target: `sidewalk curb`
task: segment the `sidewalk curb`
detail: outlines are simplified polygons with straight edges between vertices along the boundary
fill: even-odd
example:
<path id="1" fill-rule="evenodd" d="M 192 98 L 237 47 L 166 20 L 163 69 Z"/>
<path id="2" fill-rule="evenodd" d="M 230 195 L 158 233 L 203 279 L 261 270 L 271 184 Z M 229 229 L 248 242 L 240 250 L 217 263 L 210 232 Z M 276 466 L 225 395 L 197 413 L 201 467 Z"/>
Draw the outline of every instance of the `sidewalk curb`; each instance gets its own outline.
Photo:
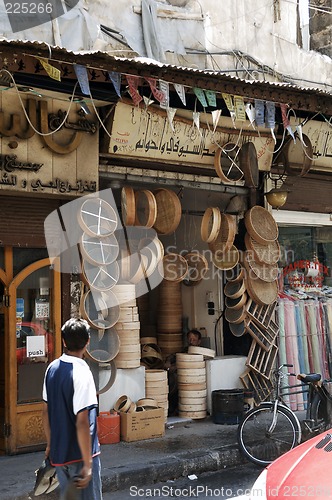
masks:
<path id="1" fill-rule="evenodd" d="M 134 485 L 141 487 L 151 483 L 164 482 L 193 474 L 197 475 L 205 472 L 216 471 L 222 468 L 231 467 L 245 463 L 246 461 L 239 451 L 237 446 L 231 445 L 209 451 L 201 451 L 190 453 L 187 452 L 173 457 L 168 457 L 157 462 L 152 462 L 148 464 L 129 466 L 117 471 L 117 468 L 110 469 L 108 474 L 103 473 L 102 478 L 103 492 L 110 492 L 129 488 Z"/>

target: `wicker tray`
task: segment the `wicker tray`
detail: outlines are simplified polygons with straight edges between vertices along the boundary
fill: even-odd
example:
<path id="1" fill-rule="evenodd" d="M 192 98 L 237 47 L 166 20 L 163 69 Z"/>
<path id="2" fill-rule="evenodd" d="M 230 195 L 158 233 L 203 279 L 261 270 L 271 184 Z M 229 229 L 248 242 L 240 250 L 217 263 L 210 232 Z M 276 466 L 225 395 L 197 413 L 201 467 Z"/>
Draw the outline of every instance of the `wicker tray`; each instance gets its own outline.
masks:
<path id="1" fill-rule="evenodd" d="M 224 182 L 229 183 L 240 181 L 243 177 L 243 172 L 240 166 L 239 157 L 240 148 L 236 144 L 230 143 L 226 143 L 222 148 L 218 148 L 215 153 L 214 164 L 215 169 L 217 174 Z"/>
<path id="2" fill-rule="evenodd" d="M 252 251 L 254 260 L 258 262 L 263 264 L 272 265 L 277 264 L 280 258 L 280 248 L 279 244 L 277 240 L 266 245 L 263 245 L 252 238 L 249 233 L 245 233 L 245 243 L 247 250 Z"/>
<path id="3" fill-rule="evenodd" d="M 255 146 L 252 142 L 247 142 L 242 145 L 239 155 L 240 168 L 244 172 L 245 186 L 257 188 L 259 183 L 259 174 L 257 152 Z"/>
<path id="4" fill-rule="evenodd" d="M 221 220 L 220 227 L 219 231 L 215 240 L 208 243 L 209 249 L 214 253 L 218 251 L 223 252 L 228 252 L 233 246 L 236 233 L 236 220 L 234 216 L 227 214 L 220 213 Z"/>
<path id="5" fill-rule="evenodd" d="M 157 212 L 156 219 L 153 226 L 157 233 L 164 235 L 172 234 L 177 228 L 179 224 L 181 219 L 182 211 L 181 203 L 177 195 L 172 191 L 168 189 L 160 188 L 162 189 L 155 190 L 154 194 L 157 206 Z"/>
<path id="6" fill-rule="evenodd" d="M 245 280 L 246 282 L 246 288 L 249 295 L 252 300 L 261 305 L 267 305 L 271 304 L 277 300 L 278 292 L 278 287 L 276 281 L 269 283 L 262 280 L 257 277 L 254 280 L 247 276 Z"/>
<path id="7" fill-rule="evenodd" d="M 157 215 L 157 204 L 154 195 L 151 191 L 147 190 L 140 190 L 135 192 L 135 203 L 136 207 L 135 224 L 137 226 L 142 226 L 150 228 L 154 225 Z"/>
<path id="8" fill-rule="evenodd" d="M 261 264 L 252 259 L 252 252 L 246 250 L 244 253 L 243 263 L 247 271 L 246 275 L 251 277 L 255 280 L 255 276 L 264 281 L 269 283 L 275 281 L 278 276 L 278 266 L 274 265 Z"/>
<path id="9" fill-rule="evenodd" d="M 226 307 L 225 310 L 225 319 L 230 323 L 240 324 L 241 323 L 245 320 L 247 314 L 246 311 L 245 306 L 243 306 L 238 309 L 235 309 Z"/>
<path id="10" fill-rule="evenodd" d="M 276 222 L 270 212 L 263 207 L 256 205 L 246 212 L 244 220 L 246 229 L 252 238 L 263 245 L 268 245 L 268 244 L 277 240 L 278 236 L 278 227 Z"/>
<path id="11" fill-rule="evenodd" d="M 205 211 L 202 219 L 201 228 L 201 237 L 204 242 L 210 243 L 214 242 L 217 238 L 220 229 L 221 221 L 221 216 L 220 211 L 218 207 L 208 207 Z"/>
<path id="12" fill-rule="evenodd" d="M 212 254 L 212 261 L 215 266 L 217 268 L 225 271 L 233 268 L 238 264 L 240 255 L 238 249 L 233 245 L 229 251 L 224 252 L 220 251 L 216 251 L 216 252 Z"/>
<path id="13" fill-rule="evenodd" d="M 173 282 L 177 282 L 181 281 L 186 277 L 188 270 L 188 264 L 185 258 L 179 254 L 170 253 L 165 255 L 162 262 L 163 264 L 163 273 L 164 279 Z"/>
<path id="14" fill-rule="evenodd" d="M 129 187 L 123 187 L 121 191 L 121 209 L 122 221 L 124 225 L 132 226 L 135 224 L 136 210 L 135 194 L 133 188 Z"/>

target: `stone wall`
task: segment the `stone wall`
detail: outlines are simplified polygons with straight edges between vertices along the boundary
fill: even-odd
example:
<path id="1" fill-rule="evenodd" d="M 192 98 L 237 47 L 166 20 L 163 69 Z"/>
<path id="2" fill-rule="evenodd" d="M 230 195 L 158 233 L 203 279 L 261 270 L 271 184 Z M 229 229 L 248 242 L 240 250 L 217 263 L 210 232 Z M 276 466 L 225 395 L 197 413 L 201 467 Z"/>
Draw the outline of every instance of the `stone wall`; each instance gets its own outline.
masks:
<path id="1" fill-rule="evenodd" d="M 332 57 L 332 36 L 331 13 L 331 0 L 316 0 L 315 5 L 319 8 L 326 11 L 326 12 L 317 11 L 317 10 L 310 9 L 310 46 L 311 50 L 317 51 L 330 57 Z"/>

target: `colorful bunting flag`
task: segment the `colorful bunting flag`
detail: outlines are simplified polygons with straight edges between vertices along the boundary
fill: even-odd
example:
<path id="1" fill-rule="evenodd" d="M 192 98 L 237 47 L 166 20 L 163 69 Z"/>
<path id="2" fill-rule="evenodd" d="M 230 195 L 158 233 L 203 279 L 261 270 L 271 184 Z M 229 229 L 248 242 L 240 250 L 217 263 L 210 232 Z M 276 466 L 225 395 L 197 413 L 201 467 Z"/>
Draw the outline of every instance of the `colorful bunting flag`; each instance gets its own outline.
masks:
<path id="1" fill-rule="evenodd" d="M 235 116 L 237 120 L 242 121 L 246 121 L 245 107 L 243 97 L 241 96 L 235 95 L 234 98 Z"/>
<path id="2" fill-rule="evenodd" d="M 86 67 L 78 64 L 73 64 L 76 75 L 82 92 L 85 95 L 90 95 L 90 91 L 88 75 Z"/>
<path id="3" fill-rule="evenodd" d="M 200 113 L 198 112 L 193 112 L 193 122 L 196 126 L 200 134 L 201 134 L 200 127 Z"/>
<path id="4" fill-rule="evenodd" d="M 291 127 L 290 122 L 287 115 L 287 108 L 286 104 L 280 104 L 281 111 L 282 115 L 282 118 L 284 129 L 288 131 L 288 132 L 291 136 L 293 139 L 295 144 L 296 140 L 294 134 Z"/>
<path id="5" fill-rule="evenodd" d="M 185 90 L 183 85 L 174 83 L 173 85 L 180 99 L 184 106 L 186 106 L 186 99 Z"/>
<path id="6" fill-rule="evenodd" d="M 204 92 L 202 89 L 195 87 L 193 89 L 194 93 L 203 107 L 204 108 L 206 108 L 208 106 Z"/>
<path id="7" fill-rule="evenodd" d="M 266 109 L 266 127 L 270 128 L 271 134 L 275 143 L 276 143 L 276 138 L 274 133 L 275 123 L 275 103 L 270 101 L 266 101 L 265 103 Z"/>
<path id="8" fill-rule="evenodd" d="M 55 79 L 53 80 L 61 81 L 61 74 L 60 70 L 48 63 L 48 59 L 39 57 L 37 57 L 37 58 L 42 65 L 44 69 L 50 78 Z"/>
<path id="9" fill-rule="evenodd" d="M 216 99 L 216 92 L 209 90 L 205 90 L 205 95 L 209 106 L 211 107 L 215 107 L 217 106 Z"/>
<path id="10" fill-rule="evenodd" d="M 264 101 L 259 99 L 255 99 L 255 117 L 256 125 L 259 126 L 264 126 L 265 122 L 265 106 Z"/>
<path id="11" fill-rule="evenodd" d="M 167 109 L 169 106 L 169 83 L 163 80 L 159 80 L 159 85 L 160 89 L 163 94 L 163 98 L 160 102 L 160 107 L 164 109 Z"/>
<path id="12" fill-rule="evenodd" d="M 150 106 L 150 105 L 154 103 L 155 102 L 151 99 L 145 96 L 143 96 L 143 98 L 146 108 Z"/>
<path id="13" fill-rule="evenodd" d="M 113 84 L 115 90 L 119 98 L 120 96 L 121 98 L 121 74 L 117 72 L 113 71 L 108 71 L 108 75 Z"/>
<path id="14" fill-rule="evenodd" d="M 154 78 L 145 78 L 146 81 L 148 81 L 150 87 L 153 95 L 160 103 L 163 102 L 164 102 L 165 98 L 164 94 L 161 90 L 157 89 L 156 83 L 156 79 Z"/>
<path id="15" fill-rule="evenodd" d="M 254 106 L 250 103 L 247 103 L 245 107 L 246 113 L 249 119 L 251 125 L 255 128 L 254 124 L 255 120 L 255 110 Z"/>
<path id="16" fill-rule="evenodd" d="M 235 111 L 232 96 L 230 94 L 222 93 L 223 100 L 224 100 L 229 112 L 232 113 L 232 112 L 234 113 Z"/>
<path id="17" fill-rule="evenodd" d="M 222 111 L 220 110 L 215 110 L 211 112 L 212 116 L 214 129 L 213 127 L 213 133 L 214 133 L 218 124 L 220 116 Z"/>
<path id="18" fill-rule="evenodd" d="M 136 107 L 142 101 L 142 97 L 139 93 L 138 90 L 138 86 L 140 81 L 140 77 L 131 75 L 126 75 L 126 78 L 128 83 L 129 89 L 129 93 Z"/>

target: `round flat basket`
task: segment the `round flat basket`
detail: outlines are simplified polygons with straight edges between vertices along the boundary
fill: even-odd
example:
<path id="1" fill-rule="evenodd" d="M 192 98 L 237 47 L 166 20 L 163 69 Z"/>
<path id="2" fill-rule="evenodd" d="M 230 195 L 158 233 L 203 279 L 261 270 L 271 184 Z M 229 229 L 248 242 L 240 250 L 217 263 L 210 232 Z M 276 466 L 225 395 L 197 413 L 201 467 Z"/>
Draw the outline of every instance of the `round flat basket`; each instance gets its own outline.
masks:
<path id="1" fill-rule="evenodd" d="M 246 304 L 247 300 L 247 295 L 248 294 L 244 293 L 243 294 L 236 298 L 226 297 L 225 300 L 225 304 L 228 309 L 239 309 Z"/>
<path id="2" fill-rule="evenodd" d="M 132 402 L 129 396 L 123 395 L 124 396 L 120 396 L 114 405 L 114 410 L 116 410 L 118 412 L 127 412 L 130 408 Z"/>
<path id="3" fill-rule="evenodd" d="M 158 262 L 160 262 L 164 255 L 164 248 L 162 243 L 157 236 L 153 238 L 143 238 L 139 241 L 138 246 L 138 251 L 140 251 L 146 248 L 150 249 L 155 257 L 158 264 Z"/>
<path id="4" fill-rule="evenodd" d="M 244 306 L 240 307 L 242 308 L 236 309 L 230 309 L 226 307 L 225 312 L 225 319 L 230 323 L 232 323 L 239 324 L 243 322 L 247 314 Z"/>
<path id="5" fill-rule="evenodd" d="M 240 168 L 244 173 L 245 185 L 249 187 L 257 188 L 259 184 L 259 174 L 257 152 L 254 143 L 250 142 L 247 142 L 242 145 L 239 155 Z"/>
<path id="6" fill-rule="evenodd" d="M 101 362 L 108 362 L 114 359 L 118 353 L 120 348 L 120 340 L 116 330 L 114 327 L 104 330 L 99 330 L 92 328 L 90 330 L 90 341 L 87 347 L 86 352 L 87 356 L 94 361 Z"/>
<path id="7" fill-rule="evenodd" d="M 278 277 L 278 269 L 277 265 L 272 265 L 262 264 L 255 261 L 252 257 L 252 252 L 248 251 L 245 251 L 244 259 L 243 262 L 245 266 L 247 271 L 247 275 L 254 279 L 256 275 L 260 279 L 266 282 L 271 282 L 275 281 Z"/>
<path id="8" fill-rule="evenodd" d="M 102 199 L 98 198 L 90 198 L 83 202 L 78 214 L 78 221 L 81 228 L 90 236 L 101 238 L 113 234 L 117 227 L 118 222 L 118 218 L 115 211 L 109 203 Z"/>
<path id="9" fill-rule="evenodd" d="M 175 282 L 180 282 L 185 278 L 188 271 L 188 264 L 185 258 L 179 254 L 171 253 L 165 255 L 162 262 L 163 264 L 163 275 L 165 280 Z"/>
<path id="10" fill-rule="evenodd" d="M 229 327 L 231 332 L 235 337 L 239 337 L 243 336 L 246 332 L 245 322 L 243 321 L 240 323 L 229 323 Z"/>
<path id="11" fill-rule="evenodd" d="M 212 261 L 215 266 L 217 268 L 225 271 L 233 268 L 238 264 L 239 258 L 239 252 L 237 248 L 233 245 L 230 250 L 225 252 L 219 251 L 218 250 L 214 253 L 212 255 Z"/>
<path id="12" fill-rule="evenodd" d="M 244 268 L 241 264 L 237 264 L 235 267 L 229 270 L 227 270 L 225 274 L 226 276 L 227 281 L 236 282 L 243 280 L 245 274 L 245 270 Z"/>
<path id="13" fill-rule="evenodd" d="M 135 220 L 135 226 L 142 226 L 151 228 L 155 222 L 157 214 L 157 207 L 156 200 L 153 193 L 148 190 L 140 190 L 135 192 L 136 215 Z"/>
<path id="14" fill-rule="evenodd" d="M 172 190 L 161 188 L 162 189 L 154 190 L 154 194 L 157 206 L 157 215 L 153 227 L 158 234 L 167 235 L 173 233 L 177 228 L 180 222 L 181 218 L 182 210 L 181 203 L 177 195 Z"/>
<path id="15" fill-rule="evenodd" d="M 186 278 L 190 281 L 195 282 L 200 282 L 205 276 L 207 272 L 209 267 L 208 262 L 204 256 L 198 252 L 194 251 L 188 253 L 183 256 L 187 262 L 188 266 L 188 270 Z"/>
<path id="16" fill-rule="evenodd" d="M 224 253 L 230 251 L 234 243 L 236 232 L 236 220 L 234 216 L 227 214 L 220 213 L 221 221 L 220 228 L 215 241 L 208 243 L 209 248 L 213 253 L 219 251 Z"/>
<path id="17" fill-rule="evenodd" d="M 117 240 L 113 234 L 103 238 L 98 238 L 90 236 L 83 232 L 80 243 L 80 250 L 83 258 L 88 261 L 92 264 L 97 265 L 106 265 L 110 264 L 115 261 L 118 255 L 119 251 L 119 246 Z"/>
<path id="18" fill-rule="evenodd" d="M 224 182 L 229 183 L 240 181 L 243 177 L 243 172 L 240 166 L 239 156 L 240 148 L 236 144 L 230 143 L 226 143 L 222 148 L 218 148 L 215 153 L 214 162 L 214 166 L 217 174 Z"/>
<path id="19" fill-rule="evenodd" d="M 119 279 L 120 272 L 119 267 L 117 262 L 113 262 L 106 266 L 97 266 L 83 260 L 82 263 L 82 272 L 84 277 L 84 281 L 93 289 L 101 292 L 109 290 L 116 285 Z"/>
<path id="20" fill-rule="evenodd" d="M 249 233 L 245 233 L 245 243 L 247 250 L 252 252 L 254 260 L 259 263 L 263 264 L 272 265 L 276 264 L 280 259 L 280 246 L 277 240 L 272 242 L 267 245 L 263 245 L 252 238 Z"/>
<path id="21" fill-rule="evenodd" d="M 278 296 L 278 291 L 277 280 L 270 283 L 264 281 L 260 279 L 256 276 L 256 279 L 252 279 L 247 276 L 246 283 L 247 292 L 253 301 L 260 305 L 269 305 L 276 301 Z"/>
<path id="22" fill-rule="evenodd" d="M 201 236 L 202 240 L 208 243 L 214 242 L 218 235 L 220 229 L 221 221 L 221 215 L 220 211 L 218 207 L 208 207 L 205 211 L 202 219 L 201 226 Z"/>
<path id="23" fill-rule="evenodd" d="M 311 142 L 307 135 L 303 134 L 302 136 L 304 145 L 298 136 L 295 144 L 293 140 L 289 140 L 283 149 L 286 157 L 286 170 L 290 173 L 294 175 L 298 175 L 303 176 L 307 174 L 310 169 L 312 165 L 313 159 L 313 150 Z"/>
<path id="24" fill-rule="evenodd" d="M 277 240 L 278 236 L 278 227 L 276 222 L 270 212 L 263 207 L 257 205 L 246 211 L 244 220 L 246 228 L 251 237 L 256 241 L 264 245 L 268 245 L 268 244 Z"/>
<path id="25" fill-rule="evenodd" d="M 116 296 L 109 290 L 106 294 L 102 292 L 92 292 L 90 290 L 83 295 L 80 306 L 81 314 L 88 322 L 91 326 L 97 329 L 105 329 L 110 328 L 116 324 L 118 320 L 120 312 L 120 307 Z"/>
<path id="26" fill-rule="evenodd" d="M 213 359 L 215 356 L 215 351 L 211 349 L 198 346 L 189 346 L 188 349 L 188 354 L 201 354 L 206 359 Z"/>
<path id="27" fill-rule="evenodd" d="M 131 226 L 135 225 L 136 210 L 135 193 L 132 187 L 123 187 L 121 191 L 121 207 L 122 221 L 124 225 Z"/>
<path id="28" fill-rule="evenodd" d="M 244 279 L 240 281 L 234 282 L 231 281 L 227 282 L 224 288 L 224 292 L 225 296 L 233 299 L 237 299 L 239 297 L 243 295 L 246 289 L 245 283 Z"/>

